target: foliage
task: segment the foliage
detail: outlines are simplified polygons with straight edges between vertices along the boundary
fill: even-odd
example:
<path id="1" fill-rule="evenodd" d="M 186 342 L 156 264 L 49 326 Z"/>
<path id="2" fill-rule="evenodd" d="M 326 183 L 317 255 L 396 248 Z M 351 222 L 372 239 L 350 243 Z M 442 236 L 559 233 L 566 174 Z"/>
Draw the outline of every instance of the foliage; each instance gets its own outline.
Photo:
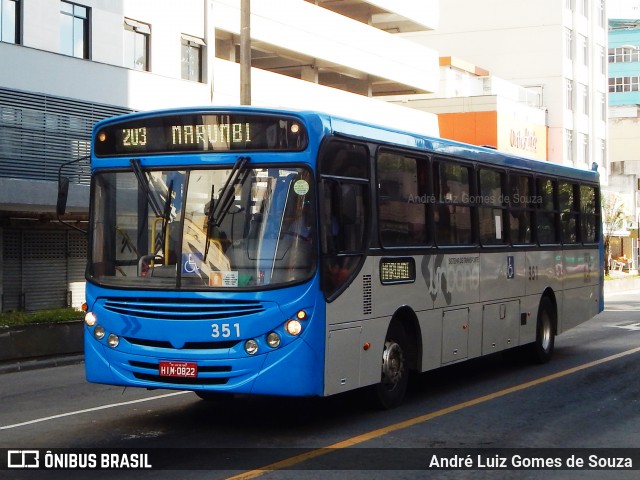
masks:
<path id="1" fill-rule="evenodd" d="M 84 313 L 72 308 L 60 308 L 62 309 L 44 310 L 34 312 L 16 311 L 0 313 L 0 326 L 20 325 L 24 324 L 45 323 L 56 323 L 76 320 L 80 320 L 84 317 Z"/>

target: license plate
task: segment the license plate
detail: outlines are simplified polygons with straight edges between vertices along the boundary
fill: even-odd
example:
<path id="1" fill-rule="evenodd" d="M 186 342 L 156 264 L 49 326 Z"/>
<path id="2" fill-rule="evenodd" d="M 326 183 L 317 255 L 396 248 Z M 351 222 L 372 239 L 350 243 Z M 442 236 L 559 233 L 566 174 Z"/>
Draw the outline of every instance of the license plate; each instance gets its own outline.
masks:
<path id="1" fill-rule="evenodd" d="M 197 364 L 193 362 L 162 361 L 159 364 L 159 375 L 166 377 L 174 377 L 193 378 L 197 377 Z"/>

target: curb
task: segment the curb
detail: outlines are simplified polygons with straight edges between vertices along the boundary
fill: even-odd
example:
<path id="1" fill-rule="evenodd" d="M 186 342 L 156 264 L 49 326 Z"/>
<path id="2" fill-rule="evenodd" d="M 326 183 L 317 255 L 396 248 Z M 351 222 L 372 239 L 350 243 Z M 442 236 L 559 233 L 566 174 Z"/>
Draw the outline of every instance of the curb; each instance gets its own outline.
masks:
<path id="1" fill-rule="evenodd" d="M 640 276 L 635 276 L 630 278 L 621 278 L 606 280 L 604 282 L 604 289 L 605 301 L 607 294 L 612 294 L 619 293 L 625 291 L 635 290 L 640 289 Z"/>
<path id="2" fill-rule="evenodd" d="M 0 363 L 0 374 L 13 373 L 46 368 L 64 366 L 78 364 L 84 361 L 84 354 L 77 354 L 75 355 L 52 356 L 23 360 L 11 361 Z"/>

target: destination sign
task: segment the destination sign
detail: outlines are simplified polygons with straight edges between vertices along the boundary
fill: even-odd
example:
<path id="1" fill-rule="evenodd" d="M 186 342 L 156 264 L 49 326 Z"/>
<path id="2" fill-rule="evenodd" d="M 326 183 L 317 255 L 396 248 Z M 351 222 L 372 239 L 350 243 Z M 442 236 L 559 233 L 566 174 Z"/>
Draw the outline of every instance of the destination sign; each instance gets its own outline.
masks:
<path id="1" fill-rule="evenodd" d="M 411 283 L 415 281 L 416 277 L 415 260 L 411 257 L 404 258 L 383 258 L 380 262 L 380 280 L 382 284 Z"/>
<path id="2" fill-rule="evenodd" d="M 229 151 L 302 151 L 307 145 L 307 134 L 301 122 L 294 118 L 269 115 L 247 114 L 216 114 L 204 113 L 196 114 L 151 116 L 108 125 L 98 131 L 94 140 L 94 151 L 97 157 L 126 155 L 176 153 L 195 153 Z"/>

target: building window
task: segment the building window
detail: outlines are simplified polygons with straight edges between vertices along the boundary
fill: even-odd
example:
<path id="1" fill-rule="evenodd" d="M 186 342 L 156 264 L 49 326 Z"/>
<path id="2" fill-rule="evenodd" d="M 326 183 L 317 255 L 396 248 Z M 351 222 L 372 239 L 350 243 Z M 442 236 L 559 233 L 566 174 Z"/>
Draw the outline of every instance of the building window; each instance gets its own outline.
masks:
<path id="1" fill-rule="evenodd" d="M 566 109 L 569 110 L 573 111 L 573 84 L 572 80 L 567 79 L 566 82 Z"/>
<path id="2" fill-rule="evenodd" d="M 609 63 L 621 63 L 640 62 L 640 46 L 626 46 L 624 47 L 617 47 L 608 49 L 608 59 Z"/>
<path id="3" fill-rule="evenodd" d="M 10 43 L 19 44 L 19 21 L 20 15 L 19 0 L 0 0 L 0 41 Z"/>
<path id="4" fill-rule="evenodd" d="M 603 93 L 599 93 L 600 99 L 600 103 L 601 107 L 600 112 L 600 120 L 602 121 L 606 121 L 607 119 L 607 112 L 606 95 Z"/>
<path id="5" fill-rule="evenodd" d="M 64 1 L 61 1 L 60 6 L 61 20 L 60 39 L 60 53 L 74 57 L 88 59 L 89 55 L 89 8 Z"/>
<path id="6" fill-rule="evenodd" d="M 586 115 L 590 114 L 589 113 L 589 91 L 588 86 L 584 85 L 585 84 L 581 84 L 579 85 L 580 89 L 580 101 L 582 109 L 582 113 Z"/>
<path id="7" fill-rule="evenodd" d="M 636 76 L 631 77 L 617 77 L 609 78 L 609 92 L 612 93 L 635 92 L 640 91 L 640 77 Z"/>
<path id="8" fill-rule="evenodd" d="M 573 4 L 574 0 L 565 0 L 565 8 L 569 10 L 573 10 Z"/>
<path id="9" fill-rule="evenodd" d="M 604 28 L 607 23 L 606 18 L 606 10 L 605 1 L 607 0 L 600 0 L 599 4 L 598 19 L 598 25 L 599 27 Z"/>
<path id="10" fill-rule="evenodd" d="M 573 132 L 570 130 L 566 130 L 565 133 L 565 146 L 566 158 L 567 162 L 572 163 L 573 163 Z"/>
<path id="11" fill-rule="evenodd" d="M 579 35 L 579 43 L 578 47 L 580 50 L 581 57 L 582 63 L 584 66 L 588 66 L 589 62 L 588 54 L 589 56 L 588 47 L 588 41 L 586 37 L 582 35 Z"/>
<path id="12" fill-rule="evenodd" d="M 198 38 L 183 34 L 181 40 L 181 78 L 187 80 L 198 81 L 198 82 L 202 81 L 202 58 L 203 48 L 205 45 L 204 41 Z"/>
<path id="13" fill-rule="evenodd" d="M 588 18 L 589 8 L 589 0 L 581 0 L 581 12 L 583 16 Z"/>
<path id="14" fill-rule="evenodd" d="M 150 25 L 126 18 L 124 20 L 124 66 L 131 69 L 145 71 L 149 71 L 149 53 Z"/>
<path id="15" fill-rule="evenodd" d="M 606 51 L 604 47 L 600 46 L 600 53 L 601 73 L 604 75 L 608 74 L 607 73 L 607 56 Z"/>
<path id="16" fill-rule="evenodd" d="M 586 134 L 580 134 L 580 143 L 579 147 L 580 151 L 579 154 L 580 156 L 579 161 L 586 164 L 589 162 L 589 136 Z"/>
<path id="17" fill-rule="evenodd" d="M 570 29 L 566 28 L 565 31 L 565 42 L 566 58 L 570 60 L 574 59 L 573 58 L 573 31 Z"/>

